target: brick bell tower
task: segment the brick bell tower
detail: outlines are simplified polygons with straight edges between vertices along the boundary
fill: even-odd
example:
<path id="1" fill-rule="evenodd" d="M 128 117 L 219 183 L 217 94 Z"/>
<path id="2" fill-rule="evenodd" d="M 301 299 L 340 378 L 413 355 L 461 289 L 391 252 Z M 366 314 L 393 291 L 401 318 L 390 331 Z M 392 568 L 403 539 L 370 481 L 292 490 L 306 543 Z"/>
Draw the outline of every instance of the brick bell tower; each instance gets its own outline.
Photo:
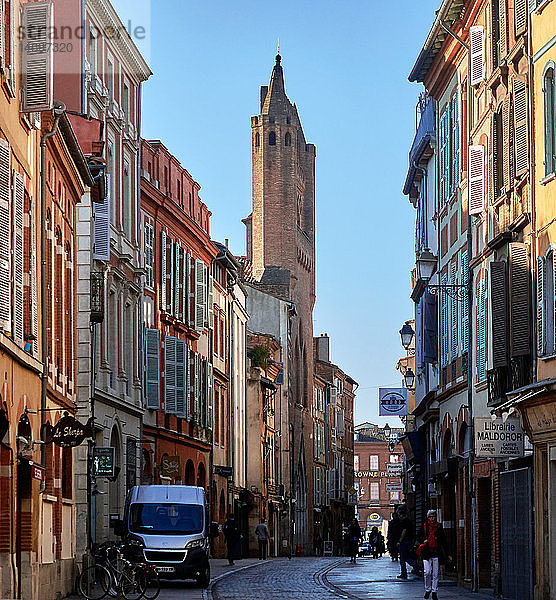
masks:
<path id="1" fill-rule="evenodd" d="M 253 213 L 246 219 L 248 258 L 252 260 L 254 276 L 262 288 L 293 303 L 290 320 L 290 339 L 287 388 L 289 415 L 289 442 L 292 447 L 289 453 L 289 474 L 284 479 L 289 481 L 291 495 L 296 499 L 295 505 L 296 533 L 293 540 L 294 551 L 298 545 L 303 553 L 310 552 L 312 546 L 313 510 L 312 426 L 311 405 L 313 394 L 313 310 L 315 302 L 315 167 L 316 149 L 314 145 L 306 142 L 296 105 L 291 103 L 286 94 L 281 57 L 278 53 L 269 85 L 260 87 L 260 114 L 251 118 L 252 140 Z M 282 432 L 282 440 L 285 444 L 286 432 Z"/>

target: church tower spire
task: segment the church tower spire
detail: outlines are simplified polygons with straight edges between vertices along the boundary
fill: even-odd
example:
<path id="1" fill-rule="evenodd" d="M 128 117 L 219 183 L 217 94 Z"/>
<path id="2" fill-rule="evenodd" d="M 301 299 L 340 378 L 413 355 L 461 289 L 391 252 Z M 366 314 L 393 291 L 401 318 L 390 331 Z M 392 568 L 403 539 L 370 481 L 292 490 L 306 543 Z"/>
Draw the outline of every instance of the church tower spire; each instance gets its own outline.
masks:
<path id="1" fill-rule="evenodd" d="M 283 70 L 281 63 L 281 57 L 279 53 L 275 56 L 275 64 L 272 73 L 269 86 L 263 86 L 261 91 L 264 92 L 264 97 L 261 93 L 261 114 L 272 114 L 277 115 L 286 111 L 290 103 L 286 95 Z"/>

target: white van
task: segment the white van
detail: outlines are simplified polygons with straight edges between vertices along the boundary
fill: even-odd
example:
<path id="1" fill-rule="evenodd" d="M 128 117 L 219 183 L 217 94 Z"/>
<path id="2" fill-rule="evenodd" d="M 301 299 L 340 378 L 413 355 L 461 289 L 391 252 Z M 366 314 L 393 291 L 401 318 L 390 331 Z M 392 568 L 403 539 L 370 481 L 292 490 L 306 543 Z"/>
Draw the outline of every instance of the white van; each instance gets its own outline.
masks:
<path id="1" fill-rule="evenodd" d="M 207 509 L 204 489 L 199 487 L 178 485 L 144 485 L 133 487 L 127 495 L 123 524 L 124 533 L 127 539 L 136 541 L 141 543 L 145 561 L 155 566 L 161 578 L 176 579 L 195 579 L 203 588 L 210 584 L 209 543 L 210 529 L 215 529 L 207 524 Z"/>

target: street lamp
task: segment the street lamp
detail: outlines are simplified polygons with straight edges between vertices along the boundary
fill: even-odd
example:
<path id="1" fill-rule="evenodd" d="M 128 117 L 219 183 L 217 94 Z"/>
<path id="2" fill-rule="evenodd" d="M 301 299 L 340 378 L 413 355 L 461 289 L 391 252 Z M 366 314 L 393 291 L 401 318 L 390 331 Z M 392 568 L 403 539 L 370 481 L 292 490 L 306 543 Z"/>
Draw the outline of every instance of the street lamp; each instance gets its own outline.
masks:
<path id="1" fill-rule="evenodd" d="M 426 282 L 430 280 L 436 269 L 437 263 L 437 258 L 427 247 L 421 251 L 416 261 L 417 265 L 417 274 L 419 278 Z"/>
<path id="2" fill-rule="evenodd" d="M 403 326 L 399 332 L 400 333 L 401 341 L 402 345 L 405 350 L 409 350 L 409 348 L 413 340 L 414 334 L 415 333 L 409 322 L 408 320 Z"/>
<path id="3" fill-rule="evenodd" d="M 389 425 L 387 424 L 386 424 L 383 429 L 383 432 L 386 439 L 389 440 L 391 432 L 391 429 Z"/>
<path id="4" fill-rule="evenodd" d="M 407 389 L 413 389 L 415 381 L 415 375 L 411 368 L 409 368 L 405 371 L 404 375 L 404 379 L 405 385 Z"/>

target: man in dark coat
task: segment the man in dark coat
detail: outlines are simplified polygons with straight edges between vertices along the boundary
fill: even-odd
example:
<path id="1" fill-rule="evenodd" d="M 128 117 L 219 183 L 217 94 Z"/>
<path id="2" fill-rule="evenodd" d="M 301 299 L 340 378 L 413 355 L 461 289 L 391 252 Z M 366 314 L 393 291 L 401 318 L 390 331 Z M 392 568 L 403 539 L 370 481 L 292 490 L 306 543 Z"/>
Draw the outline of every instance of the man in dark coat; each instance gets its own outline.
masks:
<path id="1" fill-rule="evenodd" d="M 355 563 L 358 552 L 360 540 L 361 540 L 361 529 L 359 523 L 357 519 L 353 519 L 353 520 L 348 529 L 348 544 L 350 556 L 350 562 Z"/>
<path id="2" fill-rule="evenodd" d="M 240 558 L 241 554 L 240 544 L 241 542 L 241 536 L 239 527 L 232 513 L 228 517 L 224 526 L 224 534 L 227 546 L 227 557 L 230 565 L 234 565 L 234 559 Z"/>
<path id="3" fill-rule="evenodd" d="M 398 513 L 394 512 L 389 522 L 387 536 L 387 542 L 388 550 L 390 554 L 393 562 L 398 560 L 398 544 L 401 532 L 401 520 Z"/>

